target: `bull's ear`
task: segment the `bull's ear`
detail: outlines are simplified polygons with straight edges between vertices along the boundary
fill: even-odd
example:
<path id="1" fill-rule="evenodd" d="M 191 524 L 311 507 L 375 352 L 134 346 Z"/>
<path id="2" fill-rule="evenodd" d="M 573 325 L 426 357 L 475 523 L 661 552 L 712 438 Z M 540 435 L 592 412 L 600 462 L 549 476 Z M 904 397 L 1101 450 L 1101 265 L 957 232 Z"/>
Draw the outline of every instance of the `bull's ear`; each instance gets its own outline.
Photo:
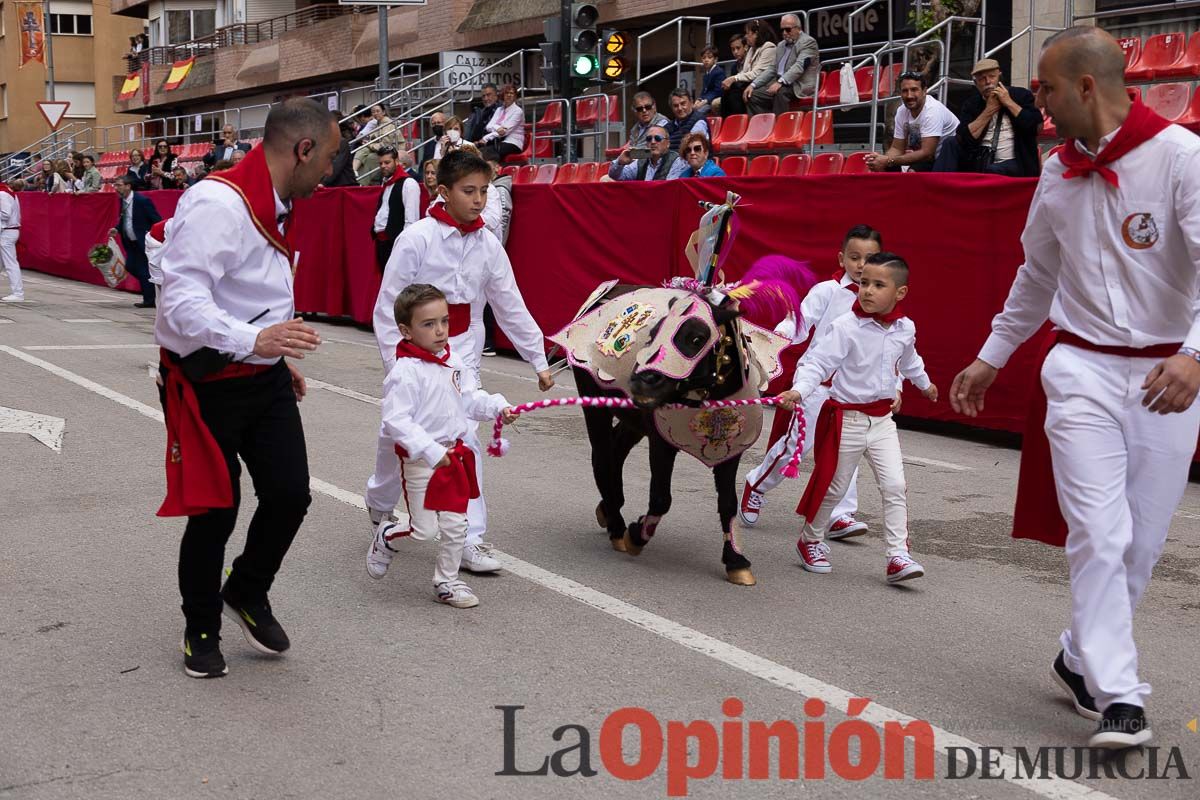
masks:
<path id="1" fill-rule="evenodd" d="M 741 313 L 736 303 L 728 303 L 714 310 L 714 319 L 717 326 L 721 326 L 739 317 Z"/>

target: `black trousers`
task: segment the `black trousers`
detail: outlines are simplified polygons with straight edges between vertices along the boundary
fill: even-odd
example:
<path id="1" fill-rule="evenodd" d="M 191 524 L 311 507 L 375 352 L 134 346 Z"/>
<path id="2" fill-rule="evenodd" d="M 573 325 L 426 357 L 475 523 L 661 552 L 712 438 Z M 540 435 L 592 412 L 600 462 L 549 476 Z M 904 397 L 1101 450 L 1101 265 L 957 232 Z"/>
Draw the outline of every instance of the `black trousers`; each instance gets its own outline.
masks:
<path id="1" fill-rule="evenodd" d="M 385 271 L 386 265 L 390 257 L 394 244 L 393 240 L 383 241 L 375 239 L 375 248 L 377 267 L 381 273 Z"/>
<path id="2" fill-rule="evenodd" d="M 723 92 L 721 103 L 721 113 L 722 117 L 726 117 L 732 114 L 748 114 L 748 108 L 743 95 L 746 88 L 749 84 L 748 82 L 736 82 Z"/>
<path id="3" fill-rule="evenodd" d="M 981 170 L 978 166 L 978 149 L 968 152 L 956 137 L 952 137 L 942 142 L 933 171 L 944 172 L 972 172 L 1017 177 L 1021 177 L 1021 163 L 1015 158 L 1000 162 L 993 162 Z"/>
<path id="4" fill-rule="evenodd" d="M 505 142 L 500 142 L 494 146 L 501 160 L 511 155 L 516 156 L 523 152 L 523 148 L 518 146 L 513 143 Z"/>
<path id="5" fill-rule="evenodd" d="M 154 286 L 150 281 L 149 268 L 144 245 L 135 240 L 128 240 L 122 233 L 122 242 L 126 251 L 126 268 L 127 272 L 137 278 L 140 284 L 144 303 L 155 306 L 156 295 Z"/>
<path id="6" fill-rule="evenodd" d="M 189 517 L 180 548 L 178 578 L 187 629 L 195 631 L 219 631 L 222 607 L 220 592 L 226 544 L 235 527 L 241 497 L 239 454 L 248 468 L 259 504 L 250 522 L 244 551 L 236 558 L 227 584 L 229 591 L 248 604 L 263 602 L 304 518 L 311 500 L 305 438 L 289 371 L 282 360 L 270 370 L 255 376 L 195 384 L 201 415 L 224 454 L 233 483 L 234 507 Z"/>

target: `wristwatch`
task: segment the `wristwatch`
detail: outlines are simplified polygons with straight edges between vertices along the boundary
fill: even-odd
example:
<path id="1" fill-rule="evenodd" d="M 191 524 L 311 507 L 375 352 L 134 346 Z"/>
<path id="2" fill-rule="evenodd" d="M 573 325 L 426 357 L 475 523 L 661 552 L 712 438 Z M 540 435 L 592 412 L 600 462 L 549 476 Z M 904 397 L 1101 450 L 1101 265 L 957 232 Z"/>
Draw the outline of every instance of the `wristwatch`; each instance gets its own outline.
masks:
<path id="1" fill-rule="evenodd" d="M 1200 350 L 1188 347 L 1182 347 L 1177 354 L 1186 356 L 1200 363 Z"/>

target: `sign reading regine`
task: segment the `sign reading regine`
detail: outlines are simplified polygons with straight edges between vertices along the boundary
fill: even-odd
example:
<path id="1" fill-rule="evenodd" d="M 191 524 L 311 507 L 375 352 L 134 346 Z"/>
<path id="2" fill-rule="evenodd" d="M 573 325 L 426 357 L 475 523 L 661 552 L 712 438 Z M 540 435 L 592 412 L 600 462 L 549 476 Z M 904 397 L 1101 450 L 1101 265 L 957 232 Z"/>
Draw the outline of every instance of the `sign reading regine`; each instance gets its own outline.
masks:
<path id="1" fill-rule="evenodd" d="M 499 86 L 509 83 L 519 86 L 521 75 L 518 57 L 511 58 L 501 64 L 496 64 L 508 54 L 471 51 L 445 51 L 440 53 L 440 66 L 442 70 L 442 87 L 463 86 L 477 88 L 486 83 L 493 83 Z"/>

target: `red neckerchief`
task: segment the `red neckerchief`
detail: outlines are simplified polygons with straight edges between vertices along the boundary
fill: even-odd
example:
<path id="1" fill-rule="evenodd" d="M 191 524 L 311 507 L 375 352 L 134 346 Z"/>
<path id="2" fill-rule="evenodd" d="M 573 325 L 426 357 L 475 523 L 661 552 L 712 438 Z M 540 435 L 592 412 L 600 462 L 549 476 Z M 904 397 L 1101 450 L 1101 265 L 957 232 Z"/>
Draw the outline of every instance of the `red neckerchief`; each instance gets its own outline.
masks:
<path id="1" fill-rule="evenodd" d="M 894 399 L 886 398 L 867 403 L 857 404 L 842 403 L 829 399 L 823 405 L 818 416 L 813 444 L 814 452 L 814 467 L 804 493 L 796 509 L 797 514 L 803 516 L 811 523 L 814 519 L 828 491 L 838 467 L 843 416 L 845 411 L 858 411 L 873 417 L 883 417 L 890 414 Z"/>
<path id="2" fill-rule="evenodd" d="M 6 182 L 0 181 L 0 193 L 7 194 L 16 198 L 15 194 Z"/>
<path id="3" fill-rule="evenodd" d="M 846 274 L 845 270 L 839 269 L 833 274 L 832 279 L 838 282 L 845 289 L 850 291 L 855 294 L 858 294 L 860 288 L 859 284 L 853 281 L 847 284 L 842 285 L 841 282 Z"/>
<path id="4" fill-rule="evenodd" d="M 172 217 L 168 217 L 155 224 L 150 230 L 148 235 L 152 237 L 157 241 L 165 243 L 166 236 L 165 233 L 165 227 Z"/>
<path id="5" fill-rule="evenodd" d="M 430 216 L 442 223 L 458 229 L 462 235 L 465 235 L 479 230 L 483 228 L 485 224 L 481 216 L 477 218 L 473 222 L 465 224 L 461 224 L 451 216 L 444 206 L 444 204 L 437 204 L 432 207 L 429 212 Z"/>
<path id="6" fill-rule="evenodd" d="M 860 301 L 856 299 L 852 307 L 853 314 L 860 318 L 871 318 L 881 323 L 892 323 L 898 320 L 903 319 L 906 315 L 899 308 L 899 303 L 889 312 L 885 314 L 876 313 L 872 314 L 865 312 L 860 305 Z"/>
<path id="7" fill-rule="evenodd" d="M 293 253 L 287 230 L 289 226 L 285 221 L 285 235 L 280 237 L 275 202 L 276 195 L 267 164 L 264 147 L 260 142 L 234 167 L 209 176 L 205 179 L 219 181 L 233 188 L 244 202 L 258 232 L 276 249 L 288 257 L 290 269 L 292 265 Z"/>
<path id="8" fill-rule="evenodd" d="M 445 352 L 442 356 L 438 356 L 414 344 L 409 340 L 405 339 L 401 339 L 396 348 L 396 357 L 399 358 L 409 357 L 443 366 L 449 367 L 448 362 L 450 355 L 450 346 L 447 344 Z"/>
<path id="9" fill-rule="evenodd" d="M 1155 136 L 1172 123 L 1156 113 L 1139 101 L 1134 101 L 1128 115 L 1117 134 L 1100 152 L 1094 159 L 1077 148 L 1075 139 L 1067 139 L 1064 146 L 1058 153 L 1060 160 L 1068 168 L 1063 175 L 1064 179 L 1086 176 L 1093 172 L 1097 173 L 1108 183 L 1115 187 L 1120 186 L 1116 172 L 1107 166 Z"/>

